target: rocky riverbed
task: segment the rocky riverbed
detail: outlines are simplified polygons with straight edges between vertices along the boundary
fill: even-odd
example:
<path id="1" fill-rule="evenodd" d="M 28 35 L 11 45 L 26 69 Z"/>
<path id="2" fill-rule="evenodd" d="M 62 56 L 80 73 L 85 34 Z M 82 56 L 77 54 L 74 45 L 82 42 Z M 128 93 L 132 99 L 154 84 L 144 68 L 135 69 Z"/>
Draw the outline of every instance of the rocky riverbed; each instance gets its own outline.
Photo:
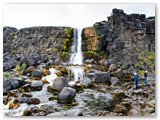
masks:
<path id="1" fill-rule="evenodd" d="M 8 116 L 19 116 L 23 115 L 36 116 L 79 116 L 111 116 L 109 115 L 117 116 L 121 116 L 125 115 L 130 116 L 155 116 L 155 79 L 154 75 L 150 74 L 148 80 L 147 86 L 143 86 L 143 78 L 141 78 L 138 85 L 139 89 L 135 91 L 134 84 L 133 75 L 129 75 L 128 73 L 124 73 L 124 71 L 116 68 L 113 75 L 111 72 L 102 72 L 97 70 L 89 69 L 86 72 L 84 81 L 77 81 L 74 85 L 70 86 L 70 81 L 72 81 L 73 77 L 66 76 L 68 66 L 64 66 L 60 65 L 55 68 L 56 70 L 57 78 L 55 78 L 55 82 L 51 84 L 46 80 L 41 78 L 44 74 L 41 69 L 50 75 L 49 70 L 45 68 L 33 70 L 31 77 L 22 75 L 20 77 L 15 71 L 16 68 L 9 72 L 5 73 L 4 80 L 4 88 L 3 95 L 4 93 L 3 102 L 3 106 L 4 114 Z M 128 74 L 128 78 L 125 80 L 121 80 L 120 78 L 127 75 Z M 83 68 L 88 67 L 88 65 L 84 65 Z M 116 77 L 118 72 L 120 77 Z M 114 67 L 111 64 L 110 67 Z"/>
<path id="2" fill-rule="evenodd" d="M 107 21 L 96 22 L 93 26 L 83 28 L 80 34 L 76 28 L 68 27 L 64 27 L 44 26 L 24 28 L 18 30 L 17 28 L 5 26 L 3 29 L 3 86 L 3 111 L 5 116 L 155 116 L 155 35 L 155 16 L 146 18 L 145 14 L 127 14 L 122 10 L 113 8 L 111 16 L 109 16 Z M 137 72 L 139 76 L 138 90 L 135 90 L 134 81 L 134 73 Z M 147 85 L 144 87 L 144 72 L 148 69 L 148 78 Z"/>

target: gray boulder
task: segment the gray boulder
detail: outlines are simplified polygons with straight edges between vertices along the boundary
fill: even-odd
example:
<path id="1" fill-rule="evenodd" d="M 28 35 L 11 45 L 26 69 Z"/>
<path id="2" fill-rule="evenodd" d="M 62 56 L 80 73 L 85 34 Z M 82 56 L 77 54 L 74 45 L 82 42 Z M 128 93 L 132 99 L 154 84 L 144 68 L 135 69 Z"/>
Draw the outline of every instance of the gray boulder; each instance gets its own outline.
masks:
<path id="1" fill-rule="evenodd" d="M 110 83 L 110 73 L 108 72 L 96 72 L 94 78 L 94 82 L 97 83 L 101 83 L 105 82 Z"/>
<path id="2" fill-rule="evenodd" d="M 91 86 L 92 84 L 92 82 L 90 78 L 86 77 L 81 81 L 81 85 L 82 85 L 86 88 Z"/>
<path id="3" fill-rule="evenodd" d="M 58 96 L 58 102 L 63 103 L 69 104 L 73 102 L 71 101 L 73 101 L 76 94 L 76 90 L 72 88 L 68 87 L 64 87 Z"/>
<path id="4" fill-rule="evenodd" d="M 67 78 L 63 77 L 60 77 L 56 78 L 53 82 L 52 86 L 53 90 L 58 91 L 60 92 L 64 87 L 68 87 L 68 82 Z"/>

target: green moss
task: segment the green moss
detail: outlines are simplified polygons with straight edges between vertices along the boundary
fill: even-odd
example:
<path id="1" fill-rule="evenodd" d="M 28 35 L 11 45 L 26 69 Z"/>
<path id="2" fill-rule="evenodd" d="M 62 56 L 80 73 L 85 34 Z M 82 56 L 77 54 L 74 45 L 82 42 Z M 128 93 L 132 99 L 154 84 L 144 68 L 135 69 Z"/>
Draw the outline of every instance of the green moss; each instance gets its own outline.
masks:
<path id="1" fill-rule="evenodd" d="M 11 78 L 11 75 L 7 73 L 5 73 L 4 71 L 3 76 L 7 78 Z"/>
<path id="2" fill-rule="evenodd" d="M 94 51 L 88 51 L 84 53 L 88 54 L 92 54 L 98 56 L 98 53 Z"/>
<path id="3" fill-rule="evenodd" d="M 155 59 L 155 52 L 151 51 L 152 52 L 148 52 L 147 54 L 150 59 Z"/>
<path id="4" fill-rule="evenodd" d="M 21 70 L 21 66 L 17 65 L 15 66 L 17 67 L 15 67 L 17 71 L 20 71 Z"/>
<path id="5" fill-rule="evenodd" d="M 144 74 L 144 70 L 139 70 L 138 73 L 139 75 L 143 75 Z"/>
<path id="6" fill-rule="evenodd" d="M 136 67 L 144 65 L 143 64 L 143 62 L 139 61 L 140 62 L 137 62 L 133 65 Z"/>
<path id="7" fill-rule="evenodd" d="M 17 67 L 15 67 L 17 71 L 21 71 L 26 65 L 24 62 L 21 66 L 17 65 L 15 66 Z"/>
<path id="8" fill-rule="evenodd" d="M 96 36 L 96 38 L 102 38 L 104 36 Z"/>
<path id="9" fill-rule="evenodd" d="M 70 37 L 71 37 L 72 28 L 65 28 L 64 30 L 69 38 Z"/>

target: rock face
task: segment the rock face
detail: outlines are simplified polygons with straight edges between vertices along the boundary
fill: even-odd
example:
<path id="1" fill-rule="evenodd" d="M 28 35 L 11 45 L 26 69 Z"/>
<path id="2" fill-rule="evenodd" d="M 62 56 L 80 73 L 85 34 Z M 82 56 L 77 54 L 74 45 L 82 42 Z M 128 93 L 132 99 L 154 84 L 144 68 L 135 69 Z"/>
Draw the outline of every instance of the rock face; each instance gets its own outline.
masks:
<path id="1" fill-rule="evenodd" d="M 123 12 L 125 11 L 118 9 L 113 9 L 112 12 L 111 16 L 108 17 L 108 21 L 97 22 L 91 27 L 87 27 L 83 29 L 82 37 L 83 43 L 82 47 L 84 52 L 89 51 L 97 51 L 95 52 L 102 51 L 109 52 L 109 59 L 112 59 L 112 63 L 117 63 L 125 65 L 130 65 L 134 64 L 138 57 L 138 53 L 140 52 L 144 52 L 155 51 L 155 17 L 151 17 L 147 18 L 144 14 L 127 14 Z"/>
<path id="2" fill-rule="evenodd" d="M 4 63 L 4 67 L 6 70 L 8 66 L 8 69 L 15 67 L 17 63 L 17 61 L 21 60 L 21 62 L 26 63 L 29 65 L 35 65 L 39 63 L 39 61 L 44 62 L 45 62 L 49 59 L 55 60 L 58 56 L 63 62 L 67 61 L 70 55 L 70 48 L 72 44 L 73 38 L 73 28 L 69 27 L 55 27 L 48 26 L 44 27 L 34 27 L 18 29 L 11 27 L 4 27 L 3 30 L 3 43 Z M 16 59 L 11 61 L 10 60 L 10 59 Z"/>

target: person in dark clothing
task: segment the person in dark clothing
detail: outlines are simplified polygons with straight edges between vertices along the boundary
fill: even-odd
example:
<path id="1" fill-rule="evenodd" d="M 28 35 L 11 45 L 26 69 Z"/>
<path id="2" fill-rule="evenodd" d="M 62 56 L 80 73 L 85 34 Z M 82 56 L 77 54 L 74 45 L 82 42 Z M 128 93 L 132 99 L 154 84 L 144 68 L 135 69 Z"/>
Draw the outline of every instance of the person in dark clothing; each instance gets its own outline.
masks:
<path id="1" fill-rule="evenodd" d="M 144 74 L 144 86 L 146 86 L 147 82 L 148 73 L 147 69 Z"/>
<path id="2" fill-rule="evenodd" d="M 138 81 L 139 77 L 137 73 L 134 73 L 134 80 L 136 88 L 137 91 L 138 89 Z"/>

